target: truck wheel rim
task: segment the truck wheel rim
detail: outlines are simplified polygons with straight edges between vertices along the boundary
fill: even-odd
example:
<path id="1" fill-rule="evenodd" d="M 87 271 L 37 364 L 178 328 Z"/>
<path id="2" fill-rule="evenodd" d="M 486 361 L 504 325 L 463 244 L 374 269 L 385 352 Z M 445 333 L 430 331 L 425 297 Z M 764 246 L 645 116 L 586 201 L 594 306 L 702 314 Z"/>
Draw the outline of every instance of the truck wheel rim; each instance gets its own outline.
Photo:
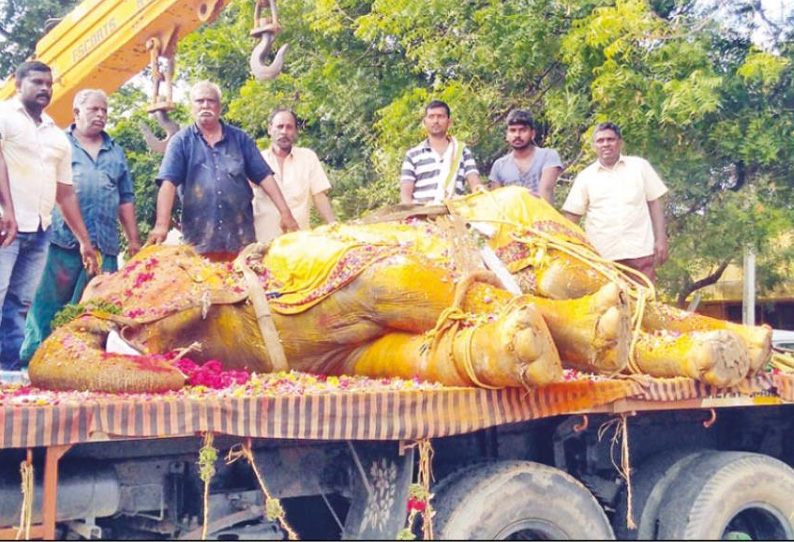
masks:
<path id="1" fill-rule="evenodd" d="M 513 523 L 502 529 L 494 538 L 496 540 L 567 540 L 571 537 L 566 533 L 556 524 L 540 519 L 529 519 Z"/>
<path id="2" fill-rule="evenodd" d="M 776 508 L 766 503 L 760 502 L 753 502 L 747 504 L 733 515 L 724 528 L 721 538 L 725 540 L 775 540 L 794 539 L 794 528 L 786 515 Z"/>

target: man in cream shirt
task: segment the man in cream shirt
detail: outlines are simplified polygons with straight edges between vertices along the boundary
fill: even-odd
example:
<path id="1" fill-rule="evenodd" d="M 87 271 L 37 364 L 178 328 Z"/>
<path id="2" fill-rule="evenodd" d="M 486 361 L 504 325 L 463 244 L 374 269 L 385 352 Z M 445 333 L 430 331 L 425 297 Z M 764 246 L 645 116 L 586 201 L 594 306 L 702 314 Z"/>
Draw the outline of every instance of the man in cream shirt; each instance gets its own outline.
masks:
<path id="1" fill-rule="evenodd" d="M 4 217 L 14 214 L 18 232 L 13 242 L 0 248 L 0 304 L 2 308 L 2 321 L 0 325 L 0 364 L 4 370 L 18 370 L 20 366 L 20 349 L 24 334 L 25 317 L 41 277 L 49 245 L 53 210 L 55 203 L 59 205 L 66 223 L 77 239 L 83 263 L 89 276 L 97 273 L 98 269 L 96 254 L 82 217 L 72 178 L 72 162 L 71 145 L 65 134 L 43 110 L 51 102 L 53 81 L 51 68 L 38 60 L 22 63 L 16 71 L 16 96 L 0 104 L 0 188 L 7 183 L 11 193 L 11 206 L 2 201 Z M 4 222 L 0 237 L 10 235 Z"/>
<path id="2" fill-rule="evenodd" d="M 331 186 L 317 155 L 311 149 L 293 146 L 298 136 L 297 118 L 294 112 L 288 109 L 278 108 L 271 115 L 268 131 L 271 138 L 271 146 L 262 152 L 262 156 L 274 172 L 275 178 L 295 219 L 302 230 L 309 229 L 312 203 L 316 208 L 319 214 L 329 224 L 337 222 L 327 193 Z M 260 188 L 255 188 L 253 202 L 256 237 L 258 242 L 268 242 L 282 233 L 278 212 L 269 197 Z"/>
<path id="3" fill-rule="evenodd" d="M 594 131 L 594 146 L 599 159 L 579 173 L 563 206 L 565 216 L 576 223 L 585 214 L 585 230 L 592 244 L 604 258 L 624 264 L 645 274 L 651 281 L 655 281 L 655 267 L 664 263 L 668 257 L 668 245 L 662 196 L 667 192 L 667 188 L 647 160 L 639 157 L 621 155 L 623 143 L 620 129 L 615 123 L 607 122 L 597 125 Z"/>

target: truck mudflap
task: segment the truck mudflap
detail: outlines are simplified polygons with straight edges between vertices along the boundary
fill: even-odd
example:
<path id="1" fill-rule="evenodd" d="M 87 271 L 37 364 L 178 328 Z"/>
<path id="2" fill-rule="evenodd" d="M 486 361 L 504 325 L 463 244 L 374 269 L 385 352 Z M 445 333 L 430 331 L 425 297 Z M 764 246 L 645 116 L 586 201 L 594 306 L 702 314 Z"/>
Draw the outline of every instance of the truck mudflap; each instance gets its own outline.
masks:
<path id="1" fill-rule="evenodd" d="M 346 519 L 342 538 L 361 540 L 393 540 L 405 525 L 407 513 L 406 509 L 413 472 L 414 450 L 402 448 L 396 443 L 368 443 L 364 444 L 349 442 L 349 447 L 354 467 L 354 471 L 351 476 L 352 493 L 351 506 Z"/>

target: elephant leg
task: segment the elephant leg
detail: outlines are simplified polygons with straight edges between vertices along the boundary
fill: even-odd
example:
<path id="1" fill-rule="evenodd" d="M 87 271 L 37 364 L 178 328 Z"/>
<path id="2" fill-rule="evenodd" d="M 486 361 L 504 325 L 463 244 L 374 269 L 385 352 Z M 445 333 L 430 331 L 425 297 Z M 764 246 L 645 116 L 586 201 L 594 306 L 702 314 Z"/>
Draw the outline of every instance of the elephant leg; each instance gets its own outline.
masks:
<path id="1" fill-rule="evenodd" d="M 29 366 L 29 377 L 33 385 L 44 389 L 67 390 L 88 390 L 112 393 L 158 392 L 181 389 L 185 383 L 185 377 L 162 356 L 154 355 L 135 356 L 105 352 L 105 341 L 114 324 L 91 316 L 84 316 L 55 330 L 34 354 Z"/>
<path id="2" fill-rule="evenodd" d="M 419 334 L 393 332 L 355 350 L 348 358 L 345 369 L 350 372 L 375 377 L 388 377 L 417 378 L 452 386 L 504 387 L 541 386 L 557 381 L 563 376 L 558 353 L 547 327 L 538 309 L 532 304 L 510 306 L 492 321 L 481 321 L 474 324 L 458 322 L 434 332 Z"/>
<path id="3" fill-rule="evenodd" d="M 615 283 L 608 283 L 593 294 L 570 300 L 555 300 L 540 298 L 532 298 L 532 302 L 536 304 L 544 316 L 561 356 L 564 366 L 601 374 L 613 374 L 623 371 L 628 363 L 631 338 L 631 318 L 627 296 L 623 290 Z"/>
<path id="4" fill-rule="evenodd" d="M 646 332 L 667 331 L 681 333 L 696 331 L 706 331 L 725 330 L 735 333 L 745 346 L 750 358 L 750 376 L 755 375 L 765 367 L 771 357 L 771 342 L 772 330 L 767 326 L 746 326 L 727 321 L 696 314 L 659 303 L 649 303 L 644 311 L 642 327 Z"/>
<path id="5" fill-rule="evenodd" d="M 469 292 L 464 307 L 467 311 L 476 313 L 494 310 L 493 306 L 502 307 L 509 303 L 534 304 L 542 314 L 559 352 L 564 366 L 589 372 L 612 374 L 622 371 L 627 365 L 631 338 L 629 305 L 625 294 L 616 283 L 609 283 L 590 295 L 570 300 L 555 300 L 526 295 L 511 301 L 510 295 L 492 286 L 481 283 L 474 286 Z"/>
<path id="6" fill-rule="evenodd" d="M 750 356 L 744 340 L 732 331 L 723 329 L 708 331 L 697 331 L 680 334 L 676 333 L 659 332 L 652 334 L 641 331 L 635 347 L 635 363 L 642 373 L 657 377 L 689 377 L 717 387 L 729 387 L 737 384 L 746 377 L 750 368 Z"/>

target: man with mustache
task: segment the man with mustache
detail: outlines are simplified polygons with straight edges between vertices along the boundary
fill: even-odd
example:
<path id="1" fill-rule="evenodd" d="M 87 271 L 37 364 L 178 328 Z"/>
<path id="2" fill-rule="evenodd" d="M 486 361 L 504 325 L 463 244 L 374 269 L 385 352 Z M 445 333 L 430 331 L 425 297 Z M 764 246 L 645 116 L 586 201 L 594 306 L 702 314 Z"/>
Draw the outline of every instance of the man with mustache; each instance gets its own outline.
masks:
<path id="1" fill-rule="evenodd" d="M 80 207 L 92 244 L 101 253 L 101 271 L 114 272 L 118 270 L 117 258 L 120 248 L 117 220 L 120 220 L 128 241 L 128 253 L 131 257 L 141 248 L 135 212 L 133 182 L 124 152 L 105 131 L 108 114 L 107 96 L 103 90 L 83 89 L 76 94 L 73 104 L 74 123 L 65 131 L 72 149 L 72 174 Z M 42 276 L 26 321 L 25 336 L 20 355 L 23 364 L 29 361 L 40 344 L 49 335 L 52 318 L 67 304 L 79 302 L 89 278 L 82 265 L 78 241 L 65 222 L 63 214 L 57 208 L 53 213 L 52 238 Z"/>
<path id="2" fill-rule="evenodd" d="M 278 108 L 271 114 L 268 130 L 271 140 L 271 146 L 262 152 L 262 156 L 274 171 L 274 175 L 288 206 L 301 229 L 309 229 L 312 202 L 325 223 L 337 222 L 327 193 L 331 186 L 320 161 L 315 152 L 308 148 L 293 146 L 298 137 L 298 123 L 296 114 L 290 109 Z M 261 187 L 255 187 L 253 204 L 256 234 L 258 242 L 267 242 L 283 233 L 279 223 L 277 210 L 273 202 Z"/>
<path id="3" fill-rule="evenodd" d="M 535 144 L 536 129 L 534 120 L 529 112 L 520 110 L 513 110 L 508 115 L 507 119 L 506 140 L 512 148 L 511 152 L 495 161 L 488 178 L 495 187 L 510 185 L 519 185 L 528 188 L 532 194 L 554 204 L 554 189 L 558 178 L 563 168 L 559 155 L 556 150 L 538 147 Z"/>
<path id="4" fill-rule="evenodd" d="M 585 230 L 593 245 L 604 258 L 623 264 L 643 273 L 653 282 L 656 278 L 655 267 L 664 263 L 668 257 L 668 243 L 666 233 L 666 223 L 662 196 L 667 192 L 667 188 L 648 161 L 643 158 L 621 154 L 623 143 L 620 127 L 611 121 L 596 125 L 593 134 L 593 141 L 598 160 L 578 174 L 563 206 L 563 214 L 575 223 L 586 213 Z"/>
<path id="5" fill-rule="evenodd" d="M 52 214 L 56 202 L 59 206 L 64 220 L 77 238 L 81 262 L 89 275 L 96 274 L 98 267 L 96 254 L 82 217 L 72 178 L 71 146 L 65 134 L 44 111 L 52 97 L 53 78 L 50 66 L 38 61 L 29 61 L 20 65 L 15 74 L 17 96 L 0 104 L 0 203 L 3 213 L 2 231 L 3 245 L 0 249 L 0 302 L 2 306 L 2 322 L 0 326 L 0 366 L 7 371 L 20 369 L 20 348 L 23 340 L 25 316 L 39 282 L 50 242 Z M 10 197 L 4 194 L 6 186 L 10 187 Z"/>
<path id="6" fill-rule="evenodd" d="M 256 241 L 252 206 L 253 192 L 248 180 L 260 186 L 275 205 L 281 217 L 280 224 L 283 231 L 293 231 L 299 228 L 268 166 L 250 136 L 243 131 L 220 120 L 221 92 L 219 86 L 206 80 L 193 85 L 190 92 L 191 110 L 195 123 L 179 131 L 169 143 L 156 180 L 160 186 L 157 201 L 156 222 L 146 242 L 159 243 L 165 240 L 170 226 L 173 204 L 178 189 L 182 204 L 182 233 L 186 242 L 194 246 L 197 252 L 214 261 L 232 261 L 242 248 Z"/>
<path id="7" fill-rule="evenodd" d="M 427 139 L 408 151 L 402 166 L 400 191 L 402 204 L 419 203 L 439 203 L 444 200 L 464 193 L 466 181 L 473 192 L 482 185 L 474 158 L 468 147 L 454 137 L 447 135 L 452 123 L 449 105 L 440 100 L 433 100 L 425 108 L 423 123 L 428 135 Z"/>

